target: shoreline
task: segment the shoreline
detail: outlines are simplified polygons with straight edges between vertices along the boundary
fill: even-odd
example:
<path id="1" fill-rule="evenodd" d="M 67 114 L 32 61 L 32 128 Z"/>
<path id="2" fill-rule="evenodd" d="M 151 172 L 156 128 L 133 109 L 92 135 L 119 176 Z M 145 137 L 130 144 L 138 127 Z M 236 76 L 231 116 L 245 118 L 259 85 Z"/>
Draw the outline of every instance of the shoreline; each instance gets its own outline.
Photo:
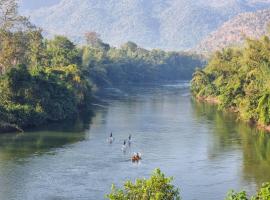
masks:
<path id="1" fill-rule="evenodd" d="M 208 96 L 210 97 L 199 96 L 195 96 L 197 100 L 207 102 L 208 103 L 217 105 L 221 103 L 220 100 L 219 101 L 217 97 Z"/>
<path id="2" fill-rule="evenodd" d="M 265 125 L 257 123 L 256 122 L 256 127 L 257 125 L 258 129 L 264 130 L 270 133 L 270 125 Z"/>
<path id="3" fill-rule="evenodd" d="M 211 96 L 207 97 L 203 96 L 194 95 L 197 100 L 205 102 L 211 104 L 217 105 L 221 103 L 219 99 L 216 97 Z M 267 125 L 261 124 L 256 121 L 246 121 L 250 124 L 254 125 L 257 129 L 262 130 L 263 130 L 270 133 L 270 125 Z M 236 108 L 231 108 L 225 110 L 233 113 L 239 113 L 238 108 L 234 107 Z M 245 120 L 243 120 L 240 118 L 243 122 Z"/>
<path id="4" fill-rule="evenodd" d="M 24 130 L 16 125 L 10 124 L 5 122 L 1 122 L 0 120 L 0 134 L 11 133 L 23 133 L 24 131 Z"/>

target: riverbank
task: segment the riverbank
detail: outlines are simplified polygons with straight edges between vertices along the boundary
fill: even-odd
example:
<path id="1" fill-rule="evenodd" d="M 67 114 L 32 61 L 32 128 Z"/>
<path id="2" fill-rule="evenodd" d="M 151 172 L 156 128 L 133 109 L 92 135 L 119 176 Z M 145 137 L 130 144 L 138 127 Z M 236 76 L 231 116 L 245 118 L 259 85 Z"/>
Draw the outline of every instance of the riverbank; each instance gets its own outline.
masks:
<path id="1" fill-rule="evenodd" d="M 219 104 L 220 102 L 220 100 L 216 97 L 210 96 L 212 97 L 208 96 L 210 97 L 200 96 L 196 96 L 196 99 L 200 101 L 202 101 L 213 104 Z"/>
<path id="2" fill-rule="evenodd" d="M 195 96 L 195 99 L 201 102 L 205 102 L 211 104 L 218 105 L 222 102 L 217 98 L 219 97 L 209 96 L 197 96 L 199 95 Z M 261 130 L 266 131 L 270 133 L 270 125 L 261 124 L 258 122 L 253 120 L 249 120 L 247 121 L 242 119 L 242 120 L 247 122 L 248 124 L 256 127 Z M 232 107 L 224 110 L 226 111 L 237 114 L 240 117 L 239 109 L 236 107 Z"/>
<path id="3" fill-rule="evenodd" d="M 268 131 L 270 130 L 270 67 L 270 57 L 265 55 L 270 55 L 269 36 L 265 36 L 259 39 L 247 40 L 245 46 L 236 49 L 228 48 L 214 54 L 213 55 L 204 69 L 199 69 L 193 74 L 193 78 L 191 82 L 191 92 L 197 96 L 203 96 L 207 101 L 207 97 L 216 97 L 220 100 L 219 107 L 221 109 L 232 110 L 238 114 L 241 119 L 255 124 L 261 129 Z"/>
<path id="4" fill-rule="evenodd" d="M 13 124 L 6 123 L 4 122 L 0 122 L 0 134 L 3 133 L 19 132 L 24 132 L 23 129 L 22 129 L 19 127 Z"/>

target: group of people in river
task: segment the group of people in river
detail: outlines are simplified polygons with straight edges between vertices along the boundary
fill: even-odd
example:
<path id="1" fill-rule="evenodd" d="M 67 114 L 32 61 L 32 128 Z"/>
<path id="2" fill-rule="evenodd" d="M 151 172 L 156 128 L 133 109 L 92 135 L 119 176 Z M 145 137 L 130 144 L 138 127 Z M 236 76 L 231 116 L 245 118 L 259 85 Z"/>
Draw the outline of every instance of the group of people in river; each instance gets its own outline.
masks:
<path id="1" fill-rule="evenodd" d="M 127 150 L 130 146 L 131 148 L 132 140 L 132 135 L 130 134 L 127 140 L 125 139 L 122 146 L 121 150 L 122 150 L 125 154 Z M 137 152 L 136 154 L 135 152 L 131 158 L 131 161 L 134 162 L 138 162 L 142 159 L 141 154 L 142 153 Z M 113 136 L 112 131 L 111 133 L 107 141 L 108 141 L 109 144 L 112 144 L 114 142 L 115 138 Z"/>

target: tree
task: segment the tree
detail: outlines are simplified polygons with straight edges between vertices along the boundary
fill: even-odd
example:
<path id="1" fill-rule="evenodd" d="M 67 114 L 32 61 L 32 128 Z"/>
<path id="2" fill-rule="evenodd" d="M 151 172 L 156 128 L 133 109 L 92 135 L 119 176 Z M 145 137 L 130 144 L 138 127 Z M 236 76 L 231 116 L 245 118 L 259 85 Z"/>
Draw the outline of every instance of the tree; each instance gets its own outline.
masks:
<path id="1" fill-rule="evenodd" d="M 3 74 L 7 72 L 7 70 L 17 65 L 23 64 L 27 64 L 28 59 L 27 55 L 29 55 L 29 48 L 31 35 L 29 33 L 36 31 L 36 27 L 31 24 L 27 18 L 19 15 L 18 12 L 18 6 L 15 0 L 0 0 L 0 74 Z"/>
<path id="2" fill-rule="evenodd" d="M 104 51 L 108 51 L 110 49 L 110 45 L 105 43 L 100 39 L 100 35 L 98 33 L 94 32 L 86 32 L 85 34 L 85 38 L 86 42 L 89 47 L 94 48 L 100 49 Z"/>
<path id="3" fill-rule="evenodd" d="M 25 30 L 25 28 L 32 28 L 34 27 L 29 21 L 27 18 L 18 14 L 18 8 L 17 1 L 15 0 L 0 0 L 0 28 L 6 30 L 18 30 Z"/>
<path id="4" fill-rule="evenodd" d="M 86 42 L 89 46 L 94 47 L 98 47 L 100 42 L 101 42 L 100 36 L 99 34 L 95 32 L 89 32 L 91 31 L 85 33 L 85 35 Z"/>
<path id="5" fill-rule="evenodd" d="M 26 64 L 26 56 L 28 49 L 28 44 L 29 39 L 25 33 L 21 32 L 13 32 L 7 31 L 3 29 L 0 29 L 0 65 L 2 69 L 2 74 L 4 74 L 8 69 L 20 64 Z"/>
<path id="6" fill-rule="evenodd" d="M 29 67 L 34 68 L 40 66 L 45 66 L 49 63 L 46 63 L 46 58 L 45 45 L 43 40 L 42 31 L 41 29 L 36 29 L 38 30 L 33 30 L 28 32 L 29 38 L 28 50 L 29 49 L 28 55 L 28 59 Z"/>
<path id="7" fill-rule="evenodd" d="M 192 84 L 191 88 L 195 96 L 215 98 L 219 100 L 219 108 L 224 109 L 230 109 L 232 108 L 238 112 L 240 117 L 244 120 L 259 123 L 259 125 L 266 126 L 270 125 L 270 98 L 269 94 L 270 88 L 270 41 L 269 37 L 265 36 L 259 39 L 247 39 L 245 47 L 234 49 L 225 49 L 220 52 L 215 53 L 209 62 L 206 68 L 201 71 L 195 72 L 192 80 Z"/>
<path id="8" fill-rule="evenodd" d="M 177 189 L 171 184 L 172 178 L 166 178 L 164 174 L 158 169 L 153 172 L 153 173 L 151 177 L 147 180 L 148 179 L 137 179 L 135 183 L 128 181 L 124 184 L 124 188 L 122 189 L 117 189 L 113 184 L 111 194 L 107 195 L 107 198 L 111 200 L 151 200 L 149 199 L 158 200 L 180 200 L 179 191 L 178 189 Z"/>
<path id="9" fill-rule="evenodd" d="M 54 36 L 56 37 L 52 40 L 47 41 L 47 45 L 46 43 L 47 49 L 46 49 L 48 56 L 48 62 L 49 66 L 55 67 L 60 66 L 67 66 L 71 64 L 74 64 L 81 65 L 81 58 L 80 53 L 73 42 L 72 42 L 67 38 L 63 36 Z"/>
<path id="10" fill-rule="evenodd" d="M 136 51 L 138 47 L 136 43 L 130 41 L 121 46 L 122 49 L 127 50 L 131 50 L 129 51 L 135 52 Z"/>

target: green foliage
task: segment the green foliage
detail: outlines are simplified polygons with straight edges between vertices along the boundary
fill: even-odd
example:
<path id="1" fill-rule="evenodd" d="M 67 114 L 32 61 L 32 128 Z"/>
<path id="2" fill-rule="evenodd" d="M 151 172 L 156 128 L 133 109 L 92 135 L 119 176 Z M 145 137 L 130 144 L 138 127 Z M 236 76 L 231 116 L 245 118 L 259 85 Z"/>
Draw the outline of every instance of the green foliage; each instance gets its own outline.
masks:
<path id="1" fill-rule="evenodd" d="M 270 93 L 267 93 L 263 95 L 259 100 L 257 110 L 259 117 L 259 122 L 263 124 L 270 124 Z"/>
<path id="2" fill-rule="evenodd" d="M 264 183 L 259 190 L 256 195 L 249 198 L 248 197 L 245 191 L 242 191 L 238 193 L 233 191 L 230 191 L 225 199 L 226 200 L 258 200 L 269 200 L 270 198 L 270 183 Z"/>
<path id="3" fill-rule="evenodd" d="M 89 100 L 91 89 L 87 81 L 83 79 L 83 77 L 79 75 L 77 67 L 73 65 L 68 67 L 55 69 L 56 68 L 45 68 L 33 71 L 29 71 L 25 66 L 20 66 L 17 68 L 12 68 L 1 81 L 0 84 L 1 99 L 0 104 L 3 109 L 3 113 L 9 117 L 1 119 L 6 121 L 6 123 L 15 124 L 21 127 L 35 126 L 50 121 L 56 121 L 63 120 L 77 114 L 79 106 L 87 105 L 91 102 L 84 102 Z"/>
<path id="4" fill-rule="evenodd" d="M 252 200 L 269 200 L 270 198 L 270 183 L 264 183 L 258 192 L 255 197 L 252 198 Z"/>
<path id="5" fill-rule="evenodd" d="M 47 51 L 49 63 L 49 66 L 66 66 L 71 64 L 75 64 L 80 65 L 81 63 L 81 58 L 78 50 L 74 44 L 64 36 L 56 36 L 53 40 L 47 41 L 46 45 L 47 47 Z"/>
<path id="6" fill-rule="evenodd" d="M 260 39 L 256 40 L 247 39 L 245 48 L 239 49 L 226 49 L 221 52 L 215 53 L 211 59 L 207 67 L 203 70 L 198 70 L 193 76 L 191 89 L 194 95 L 204 97 L 214 96 L 220 100 L 220 109 L 236 108 L 238 111 L 241 118 L 248 121 L 255 121 L 263 125 L 270 125 L 270 55 L 270 44 L 268 36 L 265 36 Z"/>
<path id="7" fill-rule="evenodd" d="M 89 110 L 92 100 L 92 88 L 91 83 L 93 83 L 98 87 L 115 84 L 164 81 L 171 80 L 177 80 L 187 78 L 191 75 L 195 66 L 202 64 L 199 58 L 174 52 L 166 52 L 158 50 L 149 51 L 138 47 L 135 43 L 131 42 L 125 43 L 121 49 L 113 48 L 102 41 L 97 33 L 93 32 L 86 33 L 87 46 L 77 47 L 74 43 L 64 36 L 56 36 L 50 40 L 44 40 L 41 30 L 32 25 L 25 17 L 18 15 L 16 1 L 12 0 L 1 0 L 0 5 L 0 114 L 0 132 L 3 124 L 21 128 L 33 126 L 52 121 L 57 121 L 66 119 L 76 115 L 82 110 Z"/>
<path id="8" fill-rule="evenodd" d="M 158 169 L 153 172 L 152 176 L 148 179 L 138 179 L 133 183 L 129 181 L 126 182 L 123 189 L 117 189 L 113 184 L 111 194 L 107 195 L 107 198 L 111 200 L 176 200 L 180 200 L 179 191 L 179 190 L 175 188 L 176 187 L 171 184 L 173 178 L 168 178 Z"/>
<path id="9" fill-rule="evenodd" d="M 170 177 L 168 178 L 157 168 L 149 179 L 138 179 L 133 183 L 130 181 L 125 182 L 123 188 L 118 188 L 114 185 L 112 185 L 112 190 L 110 194 L 106 195 L 107 198 L 111 200 L 178 200 L 182 199 L 179 195 L 179 189 L 175 188 L 171 183 L 173 179 Z M 224 200 L 270 200 L 270 183 L 264 183 L 255 195 L 251 197 L 248 196 L 246 191 L 235 192 L 234 190 L 229 191 Z"/>
<path id="10" fill-rule="evenodd" d="M 109 84 L 114 85 L 132 83 L 149 83 L 162 82 L 176 80 L 185 80 L 190 78 L 196 67 L 200 67 L 204 64 L 199 57 L 183 54 L 176 52 L 167 52 L 160 50 L 153 50 L 149 51 L 139 47 L 134 42 L 128 42 L 120 48 L 110 48 L 106 50 L 102 48 L 92 48 L 88 46 L 82 47 L 83 65 L 90 77 L 96 85 L 101 86 L 107 85 Z"/>
<path id="11" fill-rule="evenodd" d="M 237 193 L 234 191 L 230 191 L 225 199 L 226 200 L 248 200 L 248 198 L 246 192 L 244 191 Z"/>

